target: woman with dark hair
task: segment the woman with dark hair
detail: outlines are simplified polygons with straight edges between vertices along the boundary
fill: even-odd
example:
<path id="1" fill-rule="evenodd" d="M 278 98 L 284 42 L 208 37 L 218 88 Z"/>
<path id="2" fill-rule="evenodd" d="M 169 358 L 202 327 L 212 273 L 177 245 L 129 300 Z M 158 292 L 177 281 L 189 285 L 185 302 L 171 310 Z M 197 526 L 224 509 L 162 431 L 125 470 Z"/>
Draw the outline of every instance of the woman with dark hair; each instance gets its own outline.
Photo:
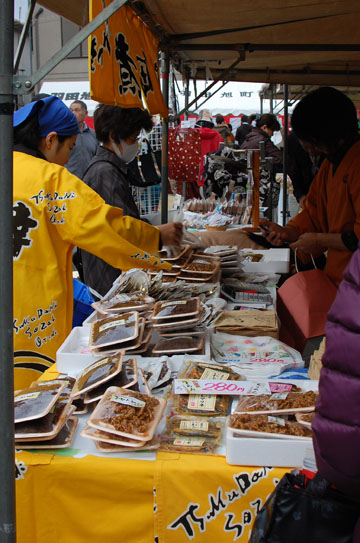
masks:
<path id="1" fill-rule="evenodd" d="M 123 210 L 124 215 L 140 219 L 140 214 L 132 195 L 132 191 L 129 180 L 132 174 L 129 170 L 128 165 L 137 155 L 139 148 L 139 138 L 141 130 L 150 131 L 153 126 L 153 121 L 148 112 L 139 108 L 125 108 L 101 104 L 96 107 L 94 115 L 94 125 L 97 139 L 101 143 L 83 176 L 83 181 L 103 198 L 107 204 Z M 109 290 L 121 271 L 117 268 L 110 265 L 102 259 L 88 252 L 81 250 L 81 257 L 85 283 L 103 295 Z M 181 235 L 182 226 L 179 222 L 158 226 L 165 244 L 167 243 L 167 235 L 177 229 Z"/>
<path id="2" fill-rule="evenodd" d="M 354 104 L 345 94 L 331 87 L 322 87 L 311 92 L 300 101 L 295 108 L 292 117 L 292 127 L 303 148 L 313 156 L 323 154 L 325 158 L 302 204 L 302 212 L 289 221 L 285 227 L 262 220 L 262 225 L 268 228 L 267 238 L 274 246 L 289 242 L 292 248 L 296 248 L 305 253 L 317 256 L 327 251 L 327 260 L 325 271 L 329 277 L 337 286 L 340 282 L 345 268 L 357 247 L 360 236 L 360 145 L 357 127 L 357 116 Z M 341 112 L 334 123 L 330 111 Z"/>
<path id="3" fill-rule="evenodd" d="M 14 289 L 14 343 L 15 387 L 22 388 L 34 380 L 55 361 L 56 352 L 71 329 L 73 306 L 72 269 L 72 252 L 74 245 L 93 252 L 113 266 L 124 270 L 136 267 L 165 269 L 169 267 L 156 256 L 162 237 L 159 229 L 129 217 L 124 217 L 122 210 L 105 204 L 102 198 L 64 168 L 79 131 L 76 117 L 58 98 L 51 96 L 26 105 L 14 114 L 14 190 L 13 203 Z M 181 237 L 175 227 L 172 233 L 172 243 L 177 244 Z"/>
<path id="4" fill-rule="evenodd" d="M 252 127 L 251 131 L 247 135 L 240 147 L 242 149 L 252 149 L 256 150 L 260 149 L 260 142 L 264 142 L 265 146 L 265 153 L 266 157 L 273 157 L 274 171 L 278 172 L 282 171 L 283 155 L 282 151 L 275 146 L 271 139 L 274 132 L 280 130 L 280 125 L 275 115 L 271 114 L 263 114 L 256 122 L 256 127 Z"/>

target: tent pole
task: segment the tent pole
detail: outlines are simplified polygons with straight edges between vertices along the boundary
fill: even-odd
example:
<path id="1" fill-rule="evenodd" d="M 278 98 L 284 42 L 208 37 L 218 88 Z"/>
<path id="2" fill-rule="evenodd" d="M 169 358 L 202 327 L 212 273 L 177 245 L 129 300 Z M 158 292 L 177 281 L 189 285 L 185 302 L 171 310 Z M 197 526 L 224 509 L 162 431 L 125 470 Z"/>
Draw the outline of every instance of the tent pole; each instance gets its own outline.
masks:
<path id="1" fill-rule="evenodd" d="M 162 119 L 162 152 L 161 185 L 162 189 L 161 208 L 161 223 L 164 224 L 168 222 L 168 142 L 169 122 L 168 117 Z M 167 51 L 162 54 L 161 70 L 162 84 L 162 92 L 167 109 L 169 104 L 169 75 L 170 59 L 169 52 Z"/>
<path id="2" fill-rule="evenodd" d="M 0 291 L 1 306 L 0 315 L 0 441 L 1 444 L 0 461 L 0 543 L 15 543 L 16 539 L 15 512 L 15 490 L 14 427 L 13 336 L 13 289 L 12 266 L 12 215 L 13 211 L 12 190 L 12 177 L 13 173 L 12 158 L 12 117 L 14 100 L 12 88 L 13 64 L 13 38 L 14 20 L 13 16 L 14 4 L 13 0 L 1 0 L 0 5 L 0 64 L 1 68 L 0 85 L 0 175 L 1 190 L 0 207 L 0 256 L 1 268 Z"/>
<path id="3" fill-rule="evenodd" d="M 283 158 L 283 213 L 282 222 L 285 227 L 287 220 L 287 184 L 288 162 L 288 156 L 287 152 L 288 144 L 288 128 L 289 124 L 288 119 L 288 104 L 289 86 L 286 84 L 284 84 L 284 135 Z"/>
<path id="4" fill-rule="evenodd" d="M 185 70 L 185 109 L 184 116 L 185 120 L 188 120 L 188 114 L 189 96 L 189 85 L 190 75 L 189 70 L 187 67 Z"/>

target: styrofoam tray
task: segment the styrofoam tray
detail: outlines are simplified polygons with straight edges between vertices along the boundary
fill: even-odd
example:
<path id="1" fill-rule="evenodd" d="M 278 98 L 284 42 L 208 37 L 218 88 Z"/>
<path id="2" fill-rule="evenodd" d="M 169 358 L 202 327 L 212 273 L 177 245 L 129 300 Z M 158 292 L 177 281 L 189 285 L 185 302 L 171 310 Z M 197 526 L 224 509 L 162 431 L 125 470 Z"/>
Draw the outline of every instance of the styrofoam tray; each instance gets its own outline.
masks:
<path id="1" fill-rule="evenodd" d="M 64 373 L 74 377 L 88 366 L 97 360 L 104 358 L 104 354 L 95 355 L 90 352 L 89 343 L 90 327 L 86 326 L 84 327 L 74 327 L 59 349 L 56 354 L 56 365 L 57 369 L 60 373 Z"/>
<path id="2" fill-rule="evenodd" d="M 279 439 L 248 437 L 241 437 L 228 430 L 226 434 L 226 460 L 229 464 L 247 466 L 297 467 L 302 466 L 304 458 L 310 456 L 314 455 L 313 445 L 311 440 L 287 439 Z"/>
<path id="3" fill-rule="evenodd" d="M 240 255 L 243 253 L 263 254 L 264 256 L 260 262 L 252 262 L 242 261 L 243 272 L 274 273 L 272 272 L 280 273 L 288 273 L 290 264 L 290 249 L 286 248 L 276 249 L 272 248 L 263 250 L 255 249 L 244 249 L 240 251 Z"/>

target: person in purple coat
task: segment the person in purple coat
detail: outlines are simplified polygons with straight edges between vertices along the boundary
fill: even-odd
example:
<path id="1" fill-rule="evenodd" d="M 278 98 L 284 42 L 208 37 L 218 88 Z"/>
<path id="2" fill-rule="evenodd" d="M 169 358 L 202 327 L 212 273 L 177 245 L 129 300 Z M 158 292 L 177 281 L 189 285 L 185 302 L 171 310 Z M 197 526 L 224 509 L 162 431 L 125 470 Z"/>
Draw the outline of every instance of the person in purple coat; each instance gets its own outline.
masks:
<path id="1" fill-rule="evenodd" d="M 334 302 L 328 314 L 328 321 L 326 327 L 326 349 L 322 359 L 323 367 L 321 371 L 319 385 L 319 396 L 316 407 L 316 413 L 312 426 L 314 434 L 313 440 L 318 470 L 324 478 L 345 494 L 359 501 L 359 517 L 353 539 L 354 543 L 360 543 L 360 243 L 345 271 Z"/>

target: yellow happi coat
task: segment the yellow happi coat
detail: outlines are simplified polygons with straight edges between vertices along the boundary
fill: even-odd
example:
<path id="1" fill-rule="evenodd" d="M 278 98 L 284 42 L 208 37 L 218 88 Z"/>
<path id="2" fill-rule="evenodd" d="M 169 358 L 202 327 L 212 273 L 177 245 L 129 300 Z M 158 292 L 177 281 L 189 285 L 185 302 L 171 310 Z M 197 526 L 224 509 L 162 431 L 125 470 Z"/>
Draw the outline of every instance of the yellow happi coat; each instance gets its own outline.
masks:
<path id="1" fill-rule="evenodd" d="M 105 204 L 103 199 L 79 179 L 60 166 L 21 152 L 14 152 L 14 194 L 13 198 L 14 240 L 14 344 L 15 388 L 22 388 L 34 380 L 55 361 L 56 352 L 71 330 L 73 309 L 72 252 L 75 245 L 98 256 L 114 267 L 126 270 L 133 268 L 150 268 L 169 269 L 170 265 L 162 263 L 154 253 L 158 252 L 160 231 L 144 222 L 123 215 L 122 210 Z"/>

